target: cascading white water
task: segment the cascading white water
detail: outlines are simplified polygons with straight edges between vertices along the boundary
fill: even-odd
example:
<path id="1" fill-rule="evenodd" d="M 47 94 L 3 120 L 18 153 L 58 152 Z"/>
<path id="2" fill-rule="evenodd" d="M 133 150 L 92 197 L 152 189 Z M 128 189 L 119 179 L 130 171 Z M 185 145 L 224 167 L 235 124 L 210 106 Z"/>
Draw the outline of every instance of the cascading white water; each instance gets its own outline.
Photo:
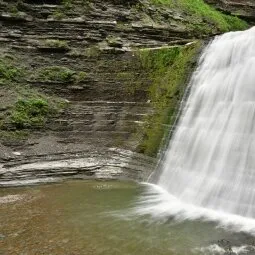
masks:
<path id="1" fill-rule="evenodd" d="M 255 28 L 242 32 L 228 33 L 214 39 L 204 52 L 198 69 L 193 76 L 190 95 L 179 121 L 177 129 L 166 153 L 163 169 L 158 184 L 180 200 L 195 205 L 249 217 L 255 218 Z"/>
<path id="2" fill-rule="evenodd" d="M 221 215 L 236 215 L 255 219 L 255 28 L 246 31 L 228 33 L 217 37 L 207 46 L 202 55 L 198 67 L 191 80 L 191 91 L 180 117 L 178 124 L 164 157 L 159 178 L 156 184 L 171 194 L 172 199 L 166 199 L 166 193 L 161 193 L 161 198 L 155 196 L 147 197 L 146 204 L 161 202 L 161 206 L 147 207 L 147 212 L 153 212 L 159 214 L 168 210 L 170 214 L 182 214 L 184 218 L 193 218 L 196 214 L 203 215 L 210 210 L 212 218 Z"/>

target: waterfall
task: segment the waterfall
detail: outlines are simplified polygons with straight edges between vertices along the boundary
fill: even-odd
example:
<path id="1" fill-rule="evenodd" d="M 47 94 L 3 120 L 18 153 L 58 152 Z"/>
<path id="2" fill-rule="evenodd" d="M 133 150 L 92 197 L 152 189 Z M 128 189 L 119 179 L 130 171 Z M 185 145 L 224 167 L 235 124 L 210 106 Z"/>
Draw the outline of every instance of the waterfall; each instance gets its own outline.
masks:
<path id="1" fill-rule="evenodd" d="M 233 215 L 233 222 L 246 219 L 255 220 L 255 28 L 240 32 L 231 32 L 215 38 L 204 50 L 197 69 L 194 73 L 190 83 L 191 88 L 189 96 L 184 106 L 175 131 L 161 163 L 160 175 L 154 186 L 154 192 L 150 197 L 147 195 L 142 207 L 138 210 L 153 213 L 158 216 L 162 214 L 171 214 L 177 217 L 194 218 L 207 215 L 211 219 L 224 216 L 227 222 Z M 156 195 L 155 188 L 160 194 Z"/>

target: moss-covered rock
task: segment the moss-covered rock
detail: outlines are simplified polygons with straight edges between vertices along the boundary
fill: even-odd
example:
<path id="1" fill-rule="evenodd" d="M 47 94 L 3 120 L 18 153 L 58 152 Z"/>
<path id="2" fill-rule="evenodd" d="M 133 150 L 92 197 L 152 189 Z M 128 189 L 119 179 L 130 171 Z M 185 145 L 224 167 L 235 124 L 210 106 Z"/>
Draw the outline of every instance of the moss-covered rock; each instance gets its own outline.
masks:
<path id="1" fill-rule="evenodd" d="M 28 129 L 43 128 L 48 120 L 55 115 L 65 107 L 64 100 L 62 100 L 56 96 L 50 96 L 39 90 L 28 85 L 27 84 L 27 79 L 31 74 L 31 70 L 29 70 L 15 57 L 11 55 L 6 55 L 0 59 L 0 93 L 1 99 L 0 132 L 0 139 L 15 136 L 15 139 L 24 138 L 23 136 L 16 135 L 19 130 Z M 69 76 L 65 73 L 60 77 L 66 81 Z M 55 73 L 50 72 L 49 76 L 55 78 L 56 78 Z"/>
<path id="2" fill-rule="evenodd" d="M 19 81 L 22 77 L 23 71 L 22 69 L 17 67 L 12 64 L 13 61 L 6 56 L 5 58 L 0 58 L 0 85 L 6 85 L 10 83 L 10 82 Z"/>
<path id="3" fill-rule="evenodd" d="M 149 89 L 149 95 L 150 101 L 154 109 L 154 113 L 146 117 L 145 124 L 142 128 L 144 133 L 144 139 L 138 147 L 138 151 L 146 154 L 150 156 L 155 156 L 157 153 L 165 134 L 170 131 L 175 120 L 178 109 L 186 88 L 187 82 L 187 78 L 192 69 L 194 62 L 194 58 L 196 57 L 201 46 L 200 41 L 184 46 L 166 47 L 153 50 L 144 49 L 139 51 L 139 55 L 143 66 L 150 74 L 150 78 L 152 82 Z"/>
<path id="4" fill-rule="evenodd" d="M 32 75 L 32 79 L 36 81 L 47 82 L 54 82 L 59 83 L 57 82 L 64 83 L 73 82 L 74 80 L 75 71 L 73 71 L 68 68 L 60 66 L 51 66 L 49 67 L 44 67 L 37 70 L 36 71 L 34 75 Z"/>
<path id="5" fill-rule="evenodd" d="M 69 47 L 67 42 L 62 40 L 48 39 L 46 40 L 41 42 L 39 46 L 38 47 L 39 50 L 45 52 L 68 52 L 70 48 Z"/>
<path id="6" fill-rule="evenodd" d="M 43 126 L 45 123 L 46 119 L 49 115 L 51 112 L 51 108 L 49 107 L 49 103 L 48 101 L 41 98 L 34 98 L 32 99 L 19 99 L 15 104 L 10 114 L 10 119 L 12 124 L 18 129 L 28 128 L 32 126 Z"/>

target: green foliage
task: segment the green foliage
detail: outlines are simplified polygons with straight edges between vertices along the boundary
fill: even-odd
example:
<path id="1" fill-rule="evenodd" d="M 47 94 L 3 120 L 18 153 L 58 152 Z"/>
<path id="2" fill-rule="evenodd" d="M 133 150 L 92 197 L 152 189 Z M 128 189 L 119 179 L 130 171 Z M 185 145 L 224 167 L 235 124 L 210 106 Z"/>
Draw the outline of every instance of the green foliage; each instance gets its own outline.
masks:
<path id="1" fill-rule="evenodd" d="M 42 128 L 48 119 L 63 110 L 68 103 L 56 97 L 50 97 L 26 84 L 25 76 L 29 73 L 27 69 L 21 67 L 22 63 L 17 58 L 12 55 L 4 55 L 0 60 L 0 84 L 8 85 L 8 88 L 1 88 L 5 92 L 6 98 L 2 98 L 1 104 L 2 108 L 0 119 L 0 136 L 1 140 L 7 139 L 21 139 L 25 138 L 23 129 L 36 128 Z M 51 79 L 55 80 L 68 81 L 72 80 L 74 72 L 64 67 L 50 68 L 40 68 L 41 72 L 34 74 L 38 76 L 42 75 L 43 79 Z M 80 77 L 85 77 L 82 73 Z"/>
<path id="2" fill-rule="evenodd" d="M 86 80 L 86 79 L 88 76 L 86 72 L 80 71 L 82 72 L 78 72 L 77 76 L 76 74 L 75 77 L 76 83 L 79 83 L 85 80 Z"/>
<path id="3" fill-rule="evenodd" d="M 59 66 L 52 66 L 50 67 L 42 68 L 38 70 L 36 74 L 32 78 L 36 80 L 39 80 L 43 82 L 59 82 L 64 83 L 73 82 L 75 79 L 74 74 L 75 76 L 75 72 L 65 67 Z"/>
<path id="4" fill-rule="evenodd" d="M 138 77 L 134 72 L 130 71 L 125 71 L 123 72 L 118 72 L 116 76 L 119 82 L 125 84 L 125 92 L 130 96 L 136 96 L 134 95 L 138 92 L 139 94 L 139 90 L 143 89 L 145 90 L 147 89 L 142 87 L 145 85 L 141 79 L 141 77 Z"/>
<path id="5" fill-rule="evenodd" d="M 38 90 L 27 85 L 20 86 L 14 87 L 16 96 L 12 100 L 12 105 L 9 105 L 7 111 L 3 114 L 2 119 L 0 125 L 0 131 L 6 132 L 5 137 L 7 137 L 9 131 L 11 136 L 13 136 L 12 132 L 18 131 L 26 129 L 42 128 L 46 123 L 48 119 L 54 116 L 59 113 L 66 108 L 68 102 L 60 99 L 56 97 L 48 97 L 43 93 L 38 91 Z"/>
<path id="6" fill-rule="evenodd" d="M 196 54 L 200 46 L 199 42 L 186 46 L 167 47 L 155 50 L 140 50 L 140 58 L 143 66 L 148 72 L 152 81 L 150 88 L 150 99 L 155 111 L 154 113 L 145 120 L 146 125 L 144 127 L 144 139 L 138 149 L 147 155 L 152 156 L 156 155 L 160 146 L 165 133 L 167 132 L 175 119 L 175 114 L 176 114 L 181 100 L 184 94 L 187 74 L 191 66 L 191 60 Z"/>
<path id="7" fill-rule="evenodd" d="M 68 9 L 68 10 L 72 8 L 72 0 L 62 0 L 62 5 L 66 8 L 64 9 Z"/>
<path id="8" fill-rule="evenodd" d="M 228 31 L 232 30 L 233 27 L 234 29 L 235 30 L 243 30 L 247 28 L 248 28 L 248 24 L 244 21 L 235 16 L 232 16 L 224 15 L 224 17 L 227 23 L 229 24 Z"/>
<path id="9" fill-rule="evenodd" d="M 202 0 L 177 0 L 179 1 L 173 0 L 150 0 L 152 4 L 161 5 L 167 5 L 172 8 L 178 9 L 185 12 L 192 17 L 193 22 L 191 23 L 191 27 L 201 32 L 209 32 L 213 29 L 218 29 L 222 32 L 230 31 L 235 30 L 242 30 L 248 27 L 246 22 L 236 17 L 230 16 L 223 14 L 207 4 Z"/>
<path id="10" fill-rule="evenodd" d="M 87 73 L 82 71 L 78 72 L 76 72 L 65 67 L 61 66 L 50 66 L 52 67 L 41 68 L 34 74 L 31 77 L 32 80 L 43 82 L 48 82 L 53 83 L 51 82 L 58 83 L 79 83 L 85 81 L 88 77 Z"/>
<path id="11" fill-rule="evenodd" d="M 6 58 L 0 58 L 0 84 L 4 84 L 7 82 L 14 81 L 18 81 L 19 79 L 22 75 L 22 69 L 14 66 L 11 62 L 10 59 Z"/>
<path id="12" fill-rule="evenodd" d="M 34 98 L 30 99 L 20 99 L 16 102 L 12 111 L 11 110 L 10 118 L 11 122 L 17 129 L 21 129 L 40 126 L 44 125 L 47 118 L 50 115 L 51 109 L 47 100 L 40 98 Z"/>

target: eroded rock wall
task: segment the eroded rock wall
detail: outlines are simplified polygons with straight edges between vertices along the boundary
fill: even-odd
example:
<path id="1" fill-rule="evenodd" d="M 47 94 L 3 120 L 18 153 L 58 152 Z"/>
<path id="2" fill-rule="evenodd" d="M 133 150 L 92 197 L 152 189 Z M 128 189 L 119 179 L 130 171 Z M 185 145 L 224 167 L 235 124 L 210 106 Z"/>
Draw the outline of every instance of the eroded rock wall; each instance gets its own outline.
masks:
<path id="1" fill-rule="evenodd" d="M 154 140 L 159 144 L 163 133 L 153 136 L 158 126 L 167 126 L 165 122 L 161 124 L 161 118 L 165 121 L 174 117 L 174 108 L 178 109 L 178 103 L 181 98 L 180 90 L 176 89 L 174 93 L 163 84 L 170 84 L 169 80 L 165 83 L 163 79 L 172 79 L 170 74 L 165 75 L 168 65 L 175 67 L 171 61 L 165 59 L 161 52 L 162 47 L 187 47 L 186 44 L 221 32 L 220 28 L 211 23 L 204 29 L 205 21 L 203 17 L 195 18 L 184 10 L 172 8 L 168 6 L 153 5 L 148 1 L 97 0 L 93 1 L 74 0 L 70 1 L 44 0 L 34 0 L 14 1 L 0 0 L 0 96 L 1 100 L 0 111 L 0 185 L 4 186 L 58 180 L 65 178 L 117 178 L 146 179 L 156 164 L 155 159 L 136 153 L 146 137 L 149 141 Z M 54 101 L 64 103 L 54 115 L 37 125 L 33 126 L 34 121 L 26 120 L 27 116 L 19 109 L 14 112 L 18 100 L 33 100 L 34 95 L 49 102 Z M 154 51 L 154 60 L 160 64 L 150 62 L 149 68 L 145 67 L 139 51 L 145 48 Z M 164 105 L 172 99 L 171 111 L 165 108 L 163 117 L 161 113 L 160 95 L 164 95 Z M 184 75 L 186 69 L 183 65 L 181 72 L 175 73 Z M 154 141 L 144 147 L 154 146 Z M 156 88 L 160 77 L 161 85 Z M 147 117 L 154 113 L 156 118 Z M 34 111 L 28 112 L 33 118 Z M 158 102 L 153 103 L 155 97 Z M 181 57 L 182 51 L 178 50 Z"/>

